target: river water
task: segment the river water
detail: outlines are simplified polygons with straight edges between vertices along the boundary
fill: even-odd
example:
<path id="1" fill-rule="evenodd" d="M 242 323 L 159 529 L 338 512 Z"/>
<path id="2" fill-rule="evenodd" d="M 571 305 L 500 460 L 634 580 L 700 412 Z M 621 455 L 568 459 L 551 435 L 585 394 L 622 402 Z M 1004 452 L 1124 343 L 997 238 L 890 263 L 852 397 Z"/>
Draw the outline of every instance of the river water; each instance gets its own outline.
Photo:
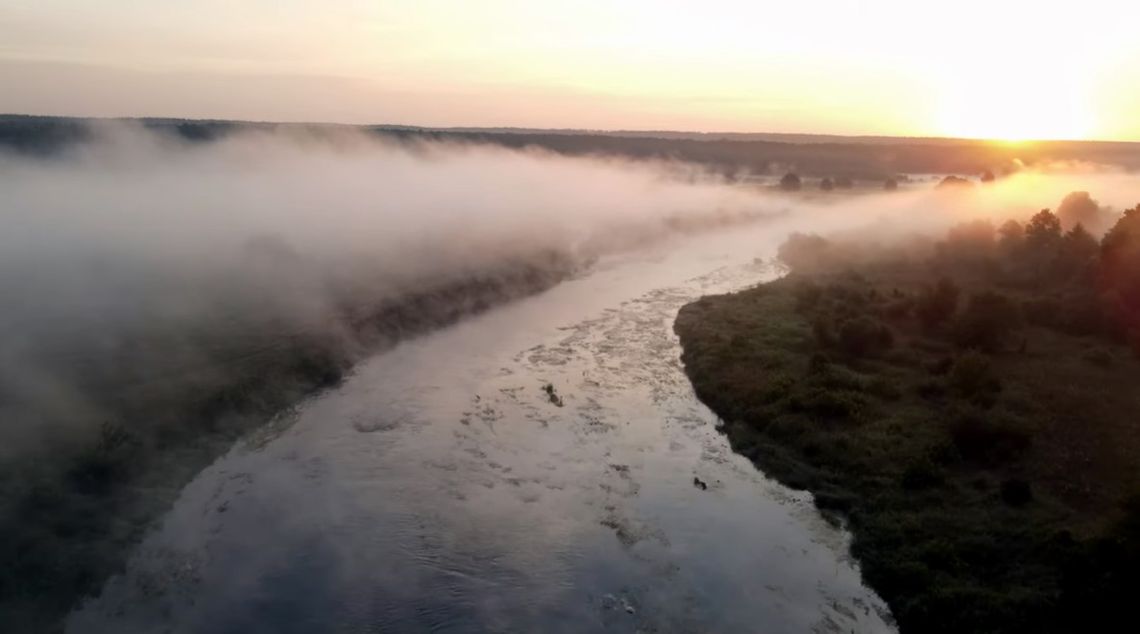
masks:
<path id="1" fill-rule="evenodd" d="M 821 519 L 807 495 L 779 486 L 731 451 L 713 416 L 694 396 L 680 363 L 672 322 L 679 308 L 699 295 L 745 288 L 774 274 L 757 256 L 769 257 L 784 233 L 760 224 L 687 238 L 600 262 L 587 273 L 545 292 L 404 344 L 362 363 L 345 382 L 280 416 L 197 476 L 132 556 L 125 571 L 69 617 L 69 632 L 593 632 L 885 632 L 893 630 L 886 607 L 862 582 L 847 552 L 847 536 Z"/>

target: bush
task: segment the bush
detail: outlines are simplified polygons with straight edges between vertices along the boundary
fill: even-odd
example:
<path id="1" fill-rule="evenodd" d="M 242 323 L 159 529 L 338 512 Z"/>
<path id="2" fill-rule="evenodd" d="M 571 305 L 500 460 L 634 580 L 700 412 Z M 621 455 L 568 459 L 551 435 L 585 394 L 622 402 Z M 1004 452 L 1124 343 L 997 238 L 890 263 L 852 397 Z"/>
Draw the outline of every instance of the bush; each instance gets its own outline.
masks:
<path id="1" fill-rule="evenodd" d="M 796 305 L 796 310 L 801 313 L 813 310 L 818 306 L 823 295 L 822 288 L 817 284 L 810 281 L 806 281 L 795 286 L 794 294 Z"/>
<path id="2" fill-rule="evenodd" d="M 777 253 L 777 259 L 782 263 L 794 271 L 806 271 L 815 270 L 833 265 L 836 260 L 836 255 L 831 243 L 826 239 L 815 234 L 792 233 L 779 247 Z"/>
<path id="3" fill-rule="evenodd" d="M 818 386 L 809 388 L 803 392 L 795 395 L 790 400 L 790 404 L 793 410 L 816 415 L 826 419 L 849 419 L 856 418 L 863 409 L 865 404 L 865 398 L 857 392 L 846 390 L 832 390 Z"/>
<path id="4" fill-rule="evenodd" d="M 941 469 L 927 456 L 911 464 L 904 470 L 901 480 L 902 487 L 907 490 L 920 490 L 942 485 L 944 478 Z"/>
<path id="5" fill-rule="evenodd" d="M 1011 461 L 1028 448 L 1031 442 L 1031 436 L 1022 426 L 994 415 L 987 415 L 976 412 L 969 412 L 958 417 L 950 426 L 950 434 L 954 444 L 960 455 L 966 460 L 984 465 L 993 466 Z"/>
<path id="6" fill-rule="evenodd" d="M 916 314 L 924 327 L 930 328 L 942 323 L 954 315 L 957 309 L 960 290 L 957 285 L 947 278 L 943 277 L 933 286 L 927 286 L 919 294 L 915 307 Z"/>
<path id="7" fill-rule="evenodd" d="M 1008 337 L 1009 333 L 1021 324 L 1020 312 L 1016 304 L 1008 297 L 1000 293 L 989 291 L 972 296 L 967 307 L 955 325 L 955 342 L 963 348 L 976 348 L 988 351 L 997 351 Z"/>
<path id="8" fill-rule="evenodd" d="M 787 173 L 780 179 L 780 188 L 786 191 L 800 191 L 802 184 L 800 177 L 794 173 Z"/>
<path id="9" fill-rule="evenodd" d="M 840 325 L 837 341 L 838 348 L 845 354 L 857 358 L 881 353 L 893 344 L 893 336 L 890 330 L 886 326 L 867 317 L 861 316 L 844 322 Z"/>
<path id="10" fill-rule="evenodd" d="M 984 355 L 974 351 L 969 351 L 958 358 L 954 363 L 949 372 L 949 384 L 957 394 L 971 401 L 988 406 L 992 406 L 995 394 L 1001 390 L 1001 384 L 994 374 L 990 359 Z"/>

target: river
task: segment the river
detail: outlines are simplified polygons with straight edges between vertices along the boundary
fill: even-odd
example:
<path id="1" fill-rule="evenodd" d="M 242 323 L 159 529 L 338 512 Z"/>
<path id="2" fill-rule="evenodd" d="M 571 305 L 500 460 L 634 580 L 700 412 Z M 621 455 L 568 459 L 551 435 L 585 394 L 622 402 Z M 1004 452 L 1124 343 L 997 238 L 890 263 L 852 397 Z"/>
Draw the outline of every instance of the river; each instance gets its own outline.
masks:
<path id="1" fill-rule="evenodd" d="M 530 632 L 893 632 L 885 604 L 862 584 L 844 532 L 822 520 L 807 494 L 780 487 L 731 450 L 712 413 L 696 400 L 681 366 L 672 323 L 679 307 L 702 295 L 747 287 L 775 274 L 757 256 L 770 257 L 783 233 L 764 223 L 685 238 L 604 261 L 555 288 L 398 346 L 361 363 L 344 382 L 279 416 L 197 476 L 132 555 L 125 571 L 69 616 L 68 632 Z"/>

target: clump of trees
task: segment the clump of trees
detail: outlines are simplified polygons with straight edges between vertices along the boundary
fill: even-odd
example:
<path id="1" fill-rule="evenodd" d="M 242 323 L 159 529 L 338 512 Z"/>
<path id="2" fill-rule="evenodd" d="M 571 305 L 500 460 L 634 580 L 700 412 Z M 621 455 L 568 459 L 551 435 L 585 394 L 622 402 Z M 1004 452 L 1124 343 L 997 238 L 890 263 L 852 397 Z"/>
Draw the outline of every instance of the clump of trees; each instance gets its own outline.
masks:
<path id="1" fill-rule="evenodd" d="M 936 189 L 945 190 L 965 189 L 973 187 L 973 183 L 968 179 L 953 175 L 950 175 L 943 178 L 936 187 Z"/>
<path id="2" fill-rule="evenodd" d="M 950 229 L 942 240 L 935 244 L 930 265 L 942 272 L 937 280 L 920 287 L 913 295 L 895 297 L 885 304 L 883 315 L 896 320 L 913 314 L 926 331 L 952 325 L 947 331 L 959 345 L 991 351 L 1002 349 L 1011 333 L 1024 322 L 1051 327 L 1070 334 L 1101 335 L 1130 343 L 1140 355 L 1140 205 L 1124 212 L 1113 224 L 1105 221 L 1110 215 L 1086 192 L 1075 192 L 1065 197 L 1057 213 L 1044 208 L 1024 222 L 1010 219 L 997 227 L 988 220 L 967 221 Z M 866 262 L 874 257 L 848 243 L 831 241 L 815 235 L 795 234 L 779 249 L 779 258 L 793 270 L 809 272 Z M 968 279 L 972 285 L 996 285 L 1017 291 L 1011 295 L 993 290 L 973 293 L 959 316 L 960 279 Z M 1091 226 L 1111 226 L 1100 241 Z"/>
<path id="3" fill-rule="evenodd" d="M 1096 268 L 1096 285 L 1110 320 L 1118 327 L 1118 334 L 1125 336 L 1140 355 L 1140 205 L 1126 211 L 1101 241 Z"/>
<path id="4" fill-rule="evenodd" d="M 792 172 L 789 172 L 782 177 L 779 184 L 780 188 L 785 191 L 799 191 L 802 187 L 802 182 L 800 177 L 796 174 Z"/>
<path id="5" fill-rule="evenodd" d="M 1075 191 L 1067 195 L 1058 206 L 1056 213 L 1063 229 L 1070 230 L 1077 226 L 1082 226 L 1094 234 L 1103 234 L 1109 227 L 1110 221 L 1109 214 L 1093 199 L 1087 191 Z"/>
<path id="6" fill-rule="evenodd" d="M 820 185 L 820 189 L 823 191 L 832 191 L 834 188 L 834 183 L 830 178 L 826 177 L 821 180 Z"/>

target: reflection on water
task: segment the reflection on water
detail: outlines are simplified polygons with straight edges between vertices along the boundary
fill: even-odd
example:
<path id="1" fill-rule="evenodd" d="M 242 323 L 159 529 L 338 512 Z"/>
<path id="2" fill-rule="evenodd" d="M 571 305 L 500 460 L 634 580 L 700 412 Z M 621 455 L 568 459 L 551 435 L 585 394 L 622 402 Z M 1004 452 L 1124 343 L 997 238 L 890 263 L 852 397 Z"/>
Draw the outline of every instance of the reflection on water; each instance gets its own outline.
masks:
<path id="1" fill-rule="evenodd" d="M 737 232 L 703 237 L 670 250 L 606 263 L 587 277 L 396 349 L 363 364 L 348 381 L 272 424 L 200 475 L 135 554 L 125 575 L 110 580 L 101 596 L 72 615 L 68 628 L 75 632 L 357 632 L 402 631 L 889 632 L 882 602 L 863 587 L 846 554 L 845 536 L 822 521 L 807 498 L 766 480 L 715 431 L 715 418 L 694 397 L 680 366 L 672 322 L 678 307 L 701 294 L 740 287 L 763 277 L 764 268 L 725 253 L 755 254 L 769 247 L 762 235 Z"/>

